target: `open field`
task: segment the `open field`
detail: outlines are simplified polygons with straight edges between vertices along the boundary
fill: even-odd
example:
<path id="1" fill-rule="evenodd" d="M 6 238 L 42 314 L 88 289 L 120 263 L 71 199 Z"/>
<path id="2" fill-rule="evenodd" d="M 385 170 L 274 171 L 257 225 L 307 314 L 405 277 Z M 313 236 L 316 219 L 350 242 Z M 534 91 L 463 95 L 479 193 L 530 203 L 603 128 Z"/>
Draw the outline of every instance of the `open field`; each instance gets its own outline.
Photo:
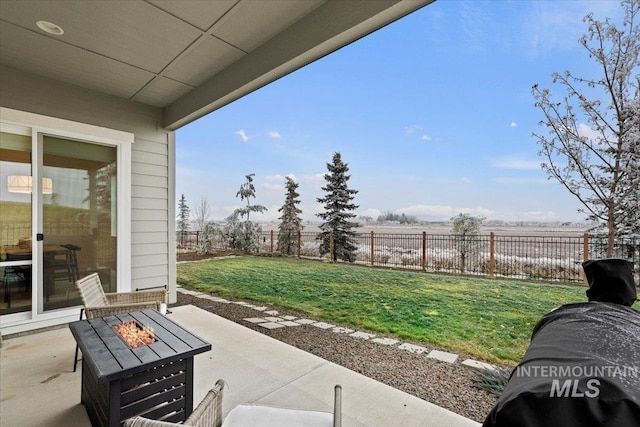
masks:
<path id="1" fill-rule="evenodd" d="M 584 287 L 549 285 L 514 281 L 437 275 L 366 268 L 350 265 L 281 258 L 237 257 L 193 263 L 178 263 L 178 282 L 184 286 L 226 297 L 239 298 L 291 309 L 316 318 L 377 332 L 392 334 L 402 339 L 428 343 L 467 353 L 491 362 L 506 364 L 513 364 L 520 360 L 528 346 L 532 328 L 542 315 L 561 304 L 585 301 Z"/>
<path id="2" fill-rule="evenodd" d="M 496 235 L 507 236 L 557 236 L 580 237 L 592 227 L 592 225 L 585 223 L 496 223 L 484 224 L 481 228 L 481 234 L 487 234 L 493 231 Z M 371 231 L 381 234 L 419 234 L 423 233 L 445 235 L 451 232 L 452 225 L 447 222 L 426 222 L 420 225 L 382 224 L 374 222 L 368 223 L 361 223 L 361 226 L 354 230 L 358 233 L 368 233 Z M 320 232 L 319 223 L 313 223 L 305 222 L 303 232 Z M 277 232 L 279 223 L 274 222 L 262 223 L 263 231 L 267 232 L 273 230 Z"/>

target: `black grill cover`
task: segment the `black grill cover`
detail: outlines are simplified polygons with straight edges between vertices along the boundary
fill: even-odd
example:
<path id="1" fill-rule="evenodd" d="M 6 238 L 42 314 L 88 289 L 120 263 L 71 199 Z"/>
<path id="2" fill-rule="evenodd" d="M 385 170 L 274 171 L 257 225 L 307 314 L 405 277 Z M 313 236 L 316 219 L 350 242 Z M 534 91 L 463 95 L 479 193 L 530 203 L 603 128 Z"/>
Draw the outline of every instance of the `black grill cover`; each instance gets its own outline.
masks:
<path id="1" fill-rule="evenodd" d="M 637 296 L 633 276 L 633 264 L 627 260 L 611 258 L 610 259 L 590 260 L 586 261 L 582 264 L 584 272 L 589 284 L 589 288 L 586 292 L 589 301 L 611 302 L 628 306 L 632 306 L 635 301 Z"/>
<path id="2" fill-rule="evenodd" d="M 590 302 L 564 305 L 544 316 L 534 328 L 531 343 L 522 360 L 513 372 L 507 385 L 498 402 L 486 418 L 483 427 L 582 427 L 591 426 L 640 427 L 640 312 L 623 305 L 605 302 Z"/>

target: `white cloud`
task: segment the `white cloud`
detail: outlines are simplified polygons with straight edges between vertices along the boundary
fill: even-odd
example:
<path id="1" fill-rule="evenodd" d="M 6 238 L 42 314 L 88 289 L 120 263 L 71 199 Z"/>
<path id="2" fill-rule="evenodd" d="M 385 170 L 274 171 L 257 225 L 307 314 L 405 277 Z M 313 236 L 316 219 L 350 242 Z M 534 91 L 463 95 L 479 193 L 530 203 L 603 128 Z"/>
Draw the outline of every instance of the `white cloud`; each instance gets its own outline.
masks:
<path id="1" fill-rule="evenodd" d="M 540 170 L 540 162 L 532 160 L 527 160 L 512 156 L 505 156 L 507 157 L 497 158 L 491 159 L 492 166 L 497 168 L 506 169 L 529 170 Z"/>
<path id="2" fill-rule="evenodd" d="M 597 132 L 587 125 L 588 124 L 581 123 L 578 126 L 578 132 L 580 136 L 582 136 L 586 137 L 592 141 L 597 142 L 598 142 L 602 139 L 601 134 Z"/>
<path id="3" fill-rule="evenodd" d="M 477 207 L 469 208 L 457 208 L 458 212 L 455 214 L 464 213 L 475 216 L 489 217 L 495 214 L 493 210 L 479 206 L 475 206 Z"/>
<path id="4" fill-rule="evenodd" d="M 468 178 L 464 177 L 462 178 L 461 179 L 461 183 L 466 184 L 471 184 L 472 182 L 472 180 Z"/>
<path id="5" fill-rule="evenodd" d="M 511 127 L 513 128 L 518 126 L 519 125 L 515 122 L 513 120 L 510 124 L 510 128 Z"/>
<path id="6" fill-rule="evenodd" d="M 491 179 L 493 182 L 501 184 L 515 184 L 519 185 L 526 184 L 548 184 L 556 182 L 545 178 L 538 178 L 516 177 L 496 177 Z"/>
<path id="7" fill-rule="evenodd" d="M 605 17 L 609 17 L 615 22 L 620 22 L 623 8 L 619 7 L 619 1 L 572 1 L 554 2 L 548 1 L 546 2 L 531 2 L 532 6 L 531 10 L 525 15 L 526 19 L 522 24 L 523 48 L 530 56 L 535 57 L 555 50 L 570 51 L 579 51 L 581 47 L 577 40 L 586 32 L 586 24 L 582 22 L 582 18 L 589 13 L 593 13 L 596 19 L 602 21 Z"/>
<path id="8" fill-rule="evenodd" d="M 422 129 L 422 126 L 414 124 L 405 128 L 405 135 L 409 136 Z"/>
<path id="9" fill-rule="evenodd" d="M 271 175 L 265 176 L 266 183 L 262 184 L 261 187 L 269 191 L 284 191 L 285 187 L 286 178 L 288 177 L 296 181 L 296 176 L 293 174 L 281 175 L 280 173 L 275 175 Z"/>
<path id="10" fill-rule="evenodd" d="M 273 139 L 279 139 L 281 138 L 281 134 L 279 132 L 275 131 L 270 131 L 269 133 L 268 131 L 268 136 Z"/>
<path id="11" fill-rule="evenodd" d="M 280 191 L 284 190 L 284 186 L 281 184 L 276 184 L 264 183 L 260 186 L 266 190 L 271 191 Z"/>
<path id="12" fill-rule="evenodd" d="M 212 212 L 214 216 L 218 217 L 223 219 L 228 217 L 230 215 L 237 209 L 241 207 L 240 205 L 236 205 L 228 206 L 216 207 L 215 204 L 212 208 Z"/>
<path id="13" fill-rule="evenodd" d="M 302 182 L 310 184 L 316 186 L 321 186 L 325 184 L 326 182 L 324 178 L 324 173 L 319 173 L 317 174 L 310 174 L 304 175 L 300 177 L 300 182 Z"/>
<path id="14" fill-rule="evenodd" d="M 380 210 L 374 208 L 370 208 L 358 213 L 358 216 L 368 216 L 373 218 L 376 219 L 382 214 Z"/>
<path id="15" fill-rule="evenodd" d="M 422 135 L 420 139 L 426 141 L 431 141 L 432 139 L 429 135 L 423 134 L 425 135 Z"/>
<path id="16" fill-rule="evenodd" d="M 248 137 L 243 129 L 236 131 L 235 134 L 239 135 L 243 141 L 243 142 L 247 142 L 250 138 Z"/>

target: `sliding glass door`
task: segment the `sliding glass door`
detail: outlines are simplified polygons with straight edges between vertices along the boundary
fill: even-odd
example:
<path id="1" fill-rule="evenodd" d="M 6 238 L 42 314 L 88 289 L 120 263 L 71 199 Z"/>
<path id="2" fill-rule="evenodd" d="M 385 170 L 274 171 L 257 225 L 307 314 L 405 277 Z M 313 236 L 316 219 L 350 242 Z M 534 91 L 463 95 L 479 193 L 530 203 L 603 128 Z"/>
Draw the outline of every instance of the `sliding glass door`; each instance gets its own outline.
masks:
<path id="1" fill-rule="evenodd" d="M 0 291 L 0 315 L 31 311 L 32 307 L 32 195 L 31 191 L 32 149 L 31 136 L 5 132 L 0 132 Z"/>
<path id="2" fill-rule="evenodd" d="M 117 190 L 117 147 L 109 146 L 44 135 L 41 139 L 43 150 L 41 175 L 43 179 L 42 201 L 42 279 L 41 306 L 43 311 L 81 305 L 75 286 L 75 281 L 93 272 L 98 272 L 106 292 L 116 292 L 117 218 L 116 212 Z"/>
<path id="3" fill-rule="evenodd" d="M 82 305 L 75 287 L 75 281 L 93 272 L 98 273 L 106 292 L 115 292 L 117 288 L 117 146 L 40 134 L 34 139 L 28 130 L 23 134 L 0 131 L 0 315 L 5 315 L 30 312 L 42 313 Z M 33 176 L 40 176 L 40 182 L 33 181 Z"/>

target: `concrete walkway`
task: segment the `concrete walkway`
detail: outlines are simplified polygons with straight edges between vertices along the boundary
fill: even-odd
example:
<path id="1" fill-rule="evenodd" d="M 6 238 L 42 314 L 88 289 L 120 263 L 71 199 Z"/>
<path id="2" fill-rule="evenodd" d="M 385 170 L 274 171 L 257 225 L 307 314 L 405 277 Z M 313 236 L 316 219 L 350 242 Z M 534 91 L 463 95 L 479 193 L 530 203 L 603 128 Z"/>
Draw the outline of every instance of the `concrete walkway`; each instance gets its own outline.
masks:
<path id="1" fill-rule="evenodd" d="M 212 351 L 195 356 L 195 402 L 199 402 L 218 378 L 223 378 L 229 385 L 225 395 L 224 406 L 225 414 L 239 403 L 255 403 L 286 407 L 332 411 L 333 385 L 340 383 L 343 387 L 343 426 L 409 426 L 452 427 L 479 426 L 479 424 L 449 411 L 240 325 L 193 306 L 172 307 L 171 319 L 213 344 Z M 67 327 L 45 332 L 5 339 L 0 354 L 0 426 L 51 427 L 62 425 L 88 426 L 89 422 L 83 407 L 80 403 L 80 371 L 72 373 L 75 342 Z"/>

